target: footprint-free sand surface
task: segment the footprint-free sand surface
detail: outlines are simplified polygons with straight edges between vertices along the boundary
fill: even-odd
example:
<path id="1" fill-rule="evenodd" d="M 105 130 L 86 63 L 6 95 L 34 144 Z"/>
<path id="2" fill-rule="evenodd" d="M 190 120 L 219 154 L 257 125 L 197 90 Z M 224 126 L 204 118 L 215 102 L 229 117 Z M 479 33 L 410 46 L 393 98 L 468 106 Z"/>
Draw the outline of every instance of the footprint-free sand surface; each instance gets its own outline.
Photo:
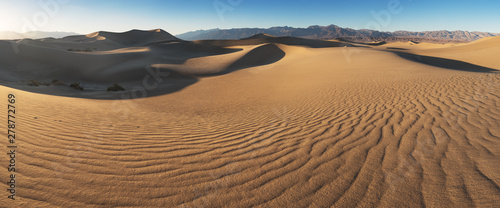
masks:
<path id="1" fill-rule="evenodd" d="M 466 44 L 449 45 L 396 43 L 374 46 L 334 41 L 320 41 L 262 36 L 238 41 L 206 41 L 184 42 L 171 37 L 163 31 L 132 31 L 124 34 L 100 33 L 63 39 L 46 40 L 0 41 L 1 59 L 0 106 L 7 106 L 7 94 L 14 93 L 17 98 L 17 197 L 15 201 L 8 199 L 4 190 L 0 202 L 8 207 L 443 207 L 497 207 L 500 198 L 500 38 L 491 38 Z M 42 82 L 58 79 L 68 83 L 79 81 L 89 89 L 81 91 L 64 86 L 28 86 L 30 79 Z M 145 66 L 170 74 L 160 79 L 160 84 L 145 88 L 143 80 L 148 74 Z M 116 82 L 121 84 L 128 90 L 124 92 L 105 92 L 106 87 Z M 147 93 L 139 99 L 121 99 L 122 95 L 138 94 L 140 87 Z M 1 139 L 0 151 L 7 152 L 7 139 Z M 95 48 L 88 52 L 66 50 L 70 48 Z M 7 181 L 9 172 L 0 170 L 1 181 Z M 8 167 L 8 160 L 1 159 L 0 167 Z M 8 188 L 6 183 L 0 183 L 1 191 Z M 6 119 L 7 112 L 1 111 L 2 119 Z M 0 132 L 3 138 L 7 137 L 6 130 Z M 156 81 L 150 77 L 148 86 Z"/>

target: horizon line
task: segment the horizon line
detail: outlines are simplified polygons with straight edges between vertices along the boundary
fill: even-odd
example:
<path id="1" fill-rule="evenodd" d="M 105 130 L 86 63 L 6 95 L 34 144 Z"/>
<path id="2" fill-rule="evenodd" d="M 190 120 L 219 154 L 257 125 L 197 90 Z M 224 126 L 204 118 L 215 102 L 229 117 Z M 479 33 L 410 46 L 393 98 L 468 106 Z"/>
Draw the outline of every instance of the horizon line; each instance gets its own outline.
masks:
<path id="1" fill-rule="evenodd" d="M 348 27 L 344 27 L 333 24 L 328 25 L 311 25 L 306 27 L 302 27 L 298 26 L 297 27 L 285 25 L 280 26 L 262 27 L 244 27 L 224 28 L 220 28 L 200 29 L 192 30 L 181 33 L 173 34 L 174 35 L 179 35 L 191 32 L 201 31 L 218 30 L 244 29 L 268 29 L 280 27 L 287 27 L 299 29 L 305 29 L 316 26 L 322 27 L 335 26 L 345 29 L 360 30 L 367 30 L 381 32 L 386 32 L 390 33 L 402 31 L 411 32 L 428 32 L 443 31 L 452 32 L 457 31 L 472 32 L 491 33 L 500 35 L 500 30 L 499 32 L 485 31 L 481 31 L 473 30 L 475 31 L 461 29 L 449 30 L 444 29 L 438 30 L 423 30 L 419 31 L 413 30 L 403 30 L 383 31 L 363 28 L 359 29 Z M 127 32 L 135 30 L 140 30 L 144 31 L 155 30 L 160 29 L 166 32 L 171 33 L 163 28 L 157 27 L 159 28 L 147 29 L 139 29 L 135 28 L 123 31 L 101 30 L 97 30 L 92 32 L 82 33 L 71 31 L 54 31 L 36 30 L 24 32 L 25 33 L 9 30 L 0 30 L 0 32 L 12 32 L 20 34 L 24 34 L 32 32 L 63 33 L 73 33 L 82 35 L 87 34 L 98 32 L 109 32 L 120 33 Z"/>

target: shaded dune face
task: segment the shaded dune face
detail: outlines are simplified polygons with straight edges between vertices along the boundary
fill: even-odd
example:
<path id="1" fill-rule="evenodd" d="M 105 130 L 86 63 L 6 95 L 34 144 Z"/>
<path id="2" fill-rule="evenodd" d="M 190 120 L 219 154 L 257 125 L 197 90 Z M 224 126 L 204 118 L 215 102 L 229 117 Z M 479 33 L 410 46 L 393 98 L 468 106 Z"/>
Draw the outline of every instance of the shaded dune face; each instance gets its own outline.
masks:
<path id="1" fill-rule="evenodd" d="M 358 47 L 314 47 L 272 43 L 224 46 L 193 42 L 154 44 L 146 47 L 150 53 L 167 54 L 174 62 L 156 62 L 161 69 L 179 73 L 169 81 L 179 83 L 180 89 L 171 91 L 171 84 L 160 89 L 151 97 L 127 100 L 87 99 L 46 94 L 0 86 L 0 97 L 14 91 L 18 97 L 19 119 L 19 173 L 18 199 L 14 202 L 0 197 L 0 203 L 21 207 L 332 207 L 495 207 L 500 199 L 500 75 L 494 63 L 482 57 L 500 54 L 497 46 L 479 48 L 473 44 L 440 49 L 418 50 L 399 50 Z M 105 68 L 114 77 L 124 69 Z M 136 48 L 112 53 L 135 53 Z M 7 106 L 7 99 L 0 99 L 0 105 Z M 0 189 L 7 189 L 7 184 L 0 182 Z M 0 146 L 7 146 L 6 140 L 0 140 Z M 6 160 L 0 160 L 0 166 L 7 166 Z M 183 86 L 184 79 L 192 82 Z M 1 137 L 6 137 L 6 132 L 0 132 Z M 472 54 L 484 55 L 476 58 Z"/>
<path id="2" fill-rule="evenodd" d="M 60 39 L 60 42 L 64 42 L 83 43 L 89 44 L 100 42 L 108 43 L 118 45 L 122 47 L 140 46 L 157 42 L 178 41 L 183 41 L 162 30 L 158 29 L 158 30 L 145 31 L 137 30 L 133 30 L 122 33 L 117 33 L 102 31 L 93 33 L 86 35 L 71 36 Z"/>
<path id="3" fill-rule="evenodd" d="M 354 44 L 347 42 L 338 42 L 318 40 L 297 38 L 293 37 L 279 37 L 260 36 L 252 38 L 237 40 L 202 40 L 192 41 L 195 43 L 212 45 L 224 47 L 234 46 L 249 45 L 258 45 L 267 43 L 271 43 L 289 45 L 295 45 L 308 47 L 315 48 L 334 47 L 345 46 L 354 46 Z"/>
<path id="4" fill-rule="evenodd" d="M 286 53 L 282 50 L 275 44 L 265 44 L 254 49 L 249 52 L 239 59 L 233 62 L 228 68 L 228 70 L 224 70 L 223 73 L 228 73 L 235 70 L 258 66 L 271 64 L 276 62 L 280 60 L 285 57 Z"/>

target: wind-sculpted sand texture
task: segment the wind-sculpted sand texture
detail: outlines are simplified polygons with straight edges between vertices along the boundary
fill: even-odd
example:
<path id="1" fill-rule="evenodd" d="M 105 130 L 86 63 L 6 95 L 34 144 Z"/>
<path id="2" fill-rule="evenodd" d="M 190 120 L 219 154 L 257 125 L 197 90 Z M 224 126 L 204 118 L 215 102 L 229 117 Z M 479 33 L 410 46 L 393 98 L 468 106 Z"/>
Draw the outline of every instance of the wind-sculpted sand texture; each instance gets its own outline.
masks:
<path id="1" fill-rule="evenodd" d="M 465 49 L 451 57 L 422 49 L 398 50 L 378 46 L 373 48 L 351 47 L 329 47 L 319 48 L 276 43 L 262 46 L 232 46 L 226 50 L 240 49 L 217 55 L 191 58 L 176 69 L 195 69 L 197 59 L 207 70 L 239 63 L 238 69 L 211 76 L 195 76 L 197 81 L 177 91 L 140 99 L 116 100 L 76 98 L 29 92 L 1 86 L 0 97 L 6 97 L 9 92 L 16 92 L 19 111 L 18 201 L 8 203 L 26 207 L 268 207 L 496 207 L 500 198 L 500 68 L 479 58 L 469 61 L 456 58 L 469 57 Z M 259 52 L 267 48 L 276 53 L 266 62 L 250 64 L 259 60 Z M 497 44 L 489 48 L 471 50 L 474 54 L 486 52 L 493 57 L 500 55 Z M 472 70 L 463 70 L 459 63 L 468 63 Z M 0 99 L 0 105 L 7 106 L 7 99 Z M 0 160 L 2 168 L 7 165 L 6 160 Z M 0 140 L 2 148 L 7 145 L 5 140 Z M 0 189 L 6 189 L 7 185 L 1 182 Z M 6 203 L 7 197 L 2 197 L 0 203 Z M 6 172 L 2 172 L 1 178 L 7 178 Z"/>

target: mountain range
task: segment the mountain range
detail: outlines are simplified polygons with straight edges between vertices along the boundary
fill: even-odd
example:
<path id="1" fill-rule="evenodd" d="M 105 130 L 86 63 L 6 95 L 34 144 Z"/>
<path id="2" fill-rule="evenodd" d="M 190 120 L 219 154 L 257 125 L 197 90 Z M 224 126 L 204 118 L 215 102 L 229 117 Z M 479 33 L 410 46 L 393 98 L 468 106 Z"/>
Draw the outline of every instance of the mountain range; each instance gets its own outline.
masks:
<path id="1" fill-rule="evenodd" d="M 412 41 L 447 42 L 451 41 L 458 42 L 464 42 L 477 40 L 486 37 L 499 36 L 500 34 L 496 33 L 483 32 L 453 31 L 448 31 L 444 30 L 438 31 L 411 32 L 407 31 L 383 32 L 365 29 L 357 30 L 349 28 L 343 28 L 335 25 L 321 26 L 316 25 L 305 28 L 297 28 L 285 26 L 284 27 L 258 28 L 215 29 L 207 30 L 198 30 L 177 35 L 177 37 L 186 40 L 224 39 L 240 39 L 263 33 L 275 36 L 286 36 L 324 40 L 340 38 L 353 41 Z"/>
<path id="2" fill-rule="evenodd" d="M 297 37 L 301 38 L 322 40 L 341 39 L 349 41 L 361 42 L 378 41 L 386 41 L 390 42 L 399 41 L 434 42 L 468 42 L 477 40 L 485 37 L 500 36 L 500 33 L 460 31 L 462 30 L 450 31 L 443 30 L 437 31 L 430 31 L 416 32 L 406 31 L 382 32 L 374 30 L 362 29 L 358 30 L 349 28 L 345 28 L 334 25 L 324 26 L 316 26 L 318 25 L 305 28 L 298 28 L 285 26 L 281 27 L 261 28 L 244 28 L 222 29 L 198 30 L 176 35 L 177 38 L 190 41 L 197 40 L 241 39 L 246 38 L 259 34 L 267 34 L 279 37 Z M 72 32 L 53 32 L 33 31 L 25 33 L 21 33 L 6 31 L 0 31 L 0 39 L 37 39 L 50 37 L 55 38 L 61 38 L 69 36 L 80 35 Z"/>

